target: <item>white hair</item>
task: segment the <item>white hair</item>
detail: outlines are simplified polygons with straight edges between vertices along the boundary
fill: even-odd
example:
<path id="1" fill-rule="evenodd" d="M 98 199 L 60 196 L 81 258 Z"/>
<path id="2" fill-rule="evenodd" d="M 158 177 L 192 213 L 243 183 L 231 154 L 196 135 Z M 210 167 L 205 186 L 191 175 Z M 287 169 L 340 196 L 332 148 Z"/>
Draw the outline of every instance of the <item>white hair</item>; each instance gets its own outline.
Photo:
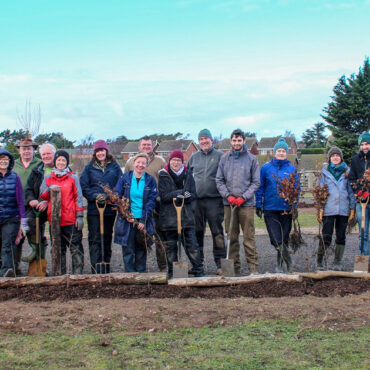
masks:
<path id="1" fill-rule="evenodd" d="M 55 146 L 53 144 L 49 143 L 46 143 L 42 144 L 39 148 L 39 152 L 41 156 L 41 154 L 42 150 L 47 147 L 49 147 L 53 152 L 55 155 L 56 150 Z"/>

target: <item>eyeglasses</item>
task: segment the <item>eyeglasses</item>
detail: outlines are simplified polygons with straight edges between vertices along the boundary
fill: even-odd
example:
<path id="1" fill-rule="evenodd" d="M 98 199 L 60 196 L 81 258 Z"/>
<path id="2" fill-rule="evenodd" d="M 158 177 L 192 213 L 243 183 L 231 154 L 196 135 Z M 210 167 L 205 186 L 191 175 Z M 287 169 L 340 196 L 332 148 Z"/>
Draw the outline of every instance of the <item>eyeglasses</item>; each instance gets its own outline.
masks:
<path id="1" fill-rule="evenodd" d="M 182 160 L 177 158 L 173 158 L 172 160 L 171 158 L 171 162 L 182 162 Z"/>
<path id="2" fill-rule="evenodd" d="M 1 157 L 0 162 L 9 162 L 9 158 L 2 158 Z"/>

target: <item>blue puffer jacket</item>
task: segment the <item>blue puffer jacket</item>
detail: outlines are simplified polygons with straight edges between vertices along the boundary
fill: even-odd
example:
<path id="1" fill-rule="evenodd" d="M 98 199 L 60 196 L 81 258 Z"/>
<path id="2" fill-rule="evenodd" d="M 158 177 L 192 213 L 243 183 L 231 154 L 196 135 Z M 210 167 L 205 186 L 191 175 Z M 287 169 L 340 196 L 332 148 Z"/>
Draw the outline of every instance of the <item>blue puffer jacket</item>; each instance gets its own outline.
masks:
<path id="1" fill-rule="evenodd" d="M 328 186 L 329 196 L 326 204 L 324 208 L 324 216 L 331 216 L 335 215 L 348 216 L 350 211 L 355 208 L 355 198 L 351 187 L 348 178 L 349 169 L 347 168 L 346 172 L 342 174 L 338 181 L 334 177 L 328 170 L 328 166 L 327 165 L 323 167 L 321 172 L 320 185 L 322 186 L 326 183 Z"/>
<path id="2" fill-rule="evenodd" d="M 122 175 L 122 171 L 120 167 L 116 161 L 113 161 L 108 164 L 104 170 L 104 171 L 95 164 L 92 160 L 84 169 L 80 178 L 80 183 L 82 190 L 83 196 L 87 199 L 88 203 L 88 215 L 99 215 L 98 211 L 96 207 L 96 198 L 97 194 L 102 193 L 104 194 L 104 191 L 101 185 L 107 185 L 113 190 Z M 111 206 L 107 205 L 105 212 L 105 215 L 115 215 L 116 211 L 113 211 Z"/>
<path id="3" fill-rule="evenodd" d="M 290 174 L 296 172 L 296 167 L 293 166 L 289 160 L 278 160 L 274 158 L 272 160 L 261 167 L 260 178 L 260 186 L 256 193 L 256 208 L 261 208 L 264 210 L 274 210 L 285 211 L 290 210 L 290 206 L 284 199 L 279 196 L 276 178 L 280 179 L 289 178 Z M 297 181 L 299 178 L 298 173 L 296 177 Z"/>
<path id="4" fill-rule="evenodd" d="M 0 219 L 4 220 L 10 218 L 19 216 L 19 212 L 17 202 L 16 192 L 17 188 L 17 180 L 18 176 L 12 169 L 14 166 L 14 158 L 11 153 L 4 149 L 0 149 L 0 155 L 6 155 L 9 157 L 9 161 L 8 170 L 4 176 L 0 175 Z"/>
<path id="5" fill-rule="evenodd" d="M 155 178 L 146 173 L 145 176 L 145 184 L 143 198 L 143 210 L 142 217 L 139 221 L 145 225 L 146 230 L 150 235 L 154 235 L 155 226 L 152 212 L 155 207 L 156 200 L 158 193 Z M 125 218 L 124 220 L 119 214 L 116 221 L 115 229 L 114 242 L 123 246 L 127 246 L 129 233 L 130 224 Z M 120 198 L 123 196 L 128 199 L 130 199 L 131 182 L 132 181 L 133 171 L 129 171 L 122 175 L 118 182 L 115 190 L 118 194 Z"/>

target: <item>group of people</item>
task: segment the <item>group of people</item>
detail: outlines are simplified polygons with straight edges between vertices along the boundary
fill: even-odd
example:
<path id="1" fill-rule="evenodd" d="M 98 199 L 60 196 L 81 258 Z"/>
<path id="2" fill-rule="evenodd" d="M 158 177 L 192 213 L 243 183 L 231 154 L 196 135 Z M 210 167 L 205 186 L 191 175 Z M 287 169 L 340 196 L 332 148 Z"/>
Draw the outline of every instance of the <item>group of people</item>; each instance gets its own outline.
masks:
<path id="1" fill-rule="evenodd" d="M 61 188 L 61 273 L 66 274 L 66 247 L 70 248 L 72 259 L 72 273 L 83 273 L 84 257 L 82 242 L 82 230 L 84 226 L 83 196 L 87 201 L 88 242 L 92 273 L 101 273 L 102 263 L 106 266 L 105 272 L 110 272 L 113 234 L 114 242 L 122 246 L 123 260 L 126 272 L 146 272 L 148 245 L 155 244 L 158 268 L 172 276 L 174 262 L 178 261 L 178 216 L 176 208 L 181 208 L 181 242 L 192 266 L 189 272 L 197 277 L 204 276 L 204 239 L 207 222 L 212 236 L 214 259 L 218 274 L 222 274 L 221 259 L 226 258 L 226 252 L 223 222 L 230 239 L 230 252 L 228 257 L 234 261 L 235 273 L 240 274 L 239 234 L 241 228 L 245 254 L 249 272 L 257 273 L 258 261 L 255 239 L 254 215 L 264 219 L 270 240 L 277 252 L 277 272 L 291 271 L 292 263 L 288 245 L 292 224 L 291 205 L 280 195 L 278 183 L 295 173 L 295 185 L 299 193 L 299 180 L 296 168 L 287 158 L 289 147 L 283 138 L 279 139 L 273 149 L 273 159 L 260 168 L 256 157 L 249 152 L 245 142 L 245 133 L 237 128 L 230 135 L 231 149 L 225 154 L 214 148 L 211 132 L 205 128 L 198 133 L 199 151 L 193 154 L 186 166 L 182 150 L 172 151 L 167 162 L 153 151 L 153 140 L 147 136 L 140 139 L 137 154 L 128 160 L 123 173 L 104 140 L 97 140 L 93 146 L 93 156 L 79 178 L 72 172 L 68 153 L 47 143 L 39 147 L 41 162 L 33 156 L 37 146 L 30 137 L 18 142 L 20 158 L 15 161 L 11 153 L 0 148 L 0 197 L 1 275 L 9 277 L 18 276 L 23 243 L 26 236 L 33 252 L 21 259 L 27 263 L 44 256 L 47 243 L 45 236 L 45 224 L 47 219 L 51 225 L 51 191 L 55 185 Z M 340 271 L 345 245 L 345 231 L 348 220 L 356 216 L 360 223 L 362 215 L 361 206 L 354 201 L 358 183 L 369 166 L 370 132 L 365 132 L 359 137 L 360 152 L 353 158 L 350 169 L 344 162 L 341 149 L 334 146 L 328 151 L 328 162 L 321 171 L 320 185 L 328 184 L 329 194 L 321 219 L 323 236 L 318 249 L 317 268 L 324 269 L 324 256 L 336 231 L 336 243 L 334 268 Z M 128 213 L 117 213 L 117 204 L 111 205 L 106 188 L 118 193 L 119 198 L 128 200 Z M 369 204 L 366 210 L 366 223 L 362 247 L 364 254 L 369 254 Z M 39 221 L 40 233 L 36 233 L 36 217 Z M 103 209 L 103 221 L 98 214 Z"/>

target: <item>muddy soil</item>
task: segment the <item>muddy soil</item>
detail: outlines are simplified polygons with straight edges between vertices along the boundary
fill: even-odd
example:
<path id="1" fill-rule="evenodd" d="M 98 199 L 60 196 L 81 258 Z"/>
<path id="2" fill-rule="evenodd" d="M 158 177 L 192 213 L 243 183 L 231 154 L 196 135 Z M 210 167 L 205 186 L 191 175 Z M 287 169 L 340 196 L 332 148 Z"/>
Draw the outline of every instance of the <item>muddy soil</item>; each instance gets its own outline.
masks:
<path id="1" fill-rule="evenodd" d="M 181 287 L 162 285 L 112 285 L 100 286 L 101 285 L 83 286 L 31 287 L 11 288 L 0 290 L 0 301 L 2 302 L 13 299 L 17 299 L 26 302 L 42 302 L 56 300 L 66 301 L 78 299 L 115 298 L 126 299 L 149 298 L 203 298 L 207 299 L 224 298 L 249 297 L 257 298 L 270 297 L 300 297 L 308 294 L 320 297 L 338 296 L 344 296 L 350 294 L 359 294 L 370 290 L 370 280 L 343 278 L 331 278 L 323 280 L 304 279 L 303 282 L 292 282 L 270 281 L 256 282 L 245 285 L 239 285 L 223 287 Z"/>

